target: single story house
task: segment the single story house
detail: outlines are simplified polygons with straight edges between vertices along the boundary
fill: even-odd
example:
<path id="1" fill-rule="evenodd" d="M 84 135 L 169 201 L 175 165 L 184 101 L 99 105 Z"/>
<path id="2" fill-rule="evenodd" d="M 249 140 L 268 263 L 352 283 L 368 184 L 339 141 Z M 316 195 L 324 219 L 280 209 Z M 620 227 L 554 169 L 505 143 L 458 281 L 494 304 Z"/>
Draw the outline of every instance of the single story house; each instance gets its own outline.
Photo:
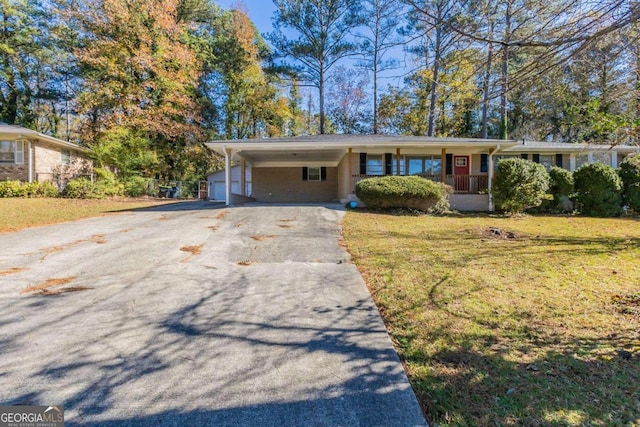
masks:
<path id="1" fill-rule="evenodd" d="M 0 124 L 0 180 L 18 180 L 27 182 L 40 181 L 48 181 L 56 184 L 61 188 L 71 179 L 81 176 L 90 176 L 92 169 L 92 162 L 88 157 L 89 150 L 76 144 L 56 138 L 19 126 Z"/>
<path id="2" fill-rule="evenodd" d="M 252 172 L 252 198 L 264 202 L 348 202 L 356 199 L 355 186 L 359 180 L 373 176 L 394 175 L 419 175 L 437 182 L 444 182 L 452 186 L 455 193 L 450 197 L 451 206 L 457 210 L 492 211 L 493 205 L 489 192 L 497 163 L 500 159 L 512 157 L 528 158 L 549 167 L 556 165 L 572 171 L 584 163 L 600 161 L 615 167 L 628 154 L 640 151 L 640 147 L 499 140 L 462 138 L 446 138 L 376 135 L 321 135 L 299 137 L 243 140 L 221 140 L 207 143 L 208 147 L 225 157 L 225 200 L 227 204 L 235 203 L 247 194 L 240 185 L 240 194 L 232 190 L 232 163 L 237 163 L 241 171 L 250 164 Z"/>
<path id="3" fill-rule="evenodd" d="M 242 193 L 240 188 L 244 186 L 244 192 L 243 194 L 250 197 L 252 193 L 252 188 L 251 169 L 250 165 L 243 168 L 239 165 L 231 167 L 231 192 L 234 194 L 238 194 Z M 208 188 L 208 197 L 210 200 L 221 201 L 226 201 L 225 170 L 223 169 L 209 174 L 207 178 Z M 244 170 L 244 174 L 240 173 Z"/>

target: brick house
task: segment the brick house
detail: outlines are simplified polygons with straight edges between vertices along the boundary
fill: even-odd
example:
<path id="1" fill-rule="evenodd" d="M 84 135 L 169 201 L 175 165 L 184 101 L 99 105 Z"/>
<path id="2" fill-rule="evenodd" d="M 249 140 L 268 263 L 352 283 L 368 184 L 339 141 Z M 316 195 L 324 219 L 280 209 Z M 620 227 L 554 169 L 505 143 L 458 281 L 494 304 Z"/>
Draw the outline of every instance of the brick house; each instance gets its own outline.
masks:
<path id="1" fill-rule="evenodd" d="M 92 175 L 93 162 L 88 156 L 89 150 L 76 144 L 59 139 L 22 127 L 12 125 L 0 124 L 0 180 L 18 180 L 27 182 L 40 181 L 50 181 L 62 189 L 70 179 L 82 176 L 88 177 Z"/>

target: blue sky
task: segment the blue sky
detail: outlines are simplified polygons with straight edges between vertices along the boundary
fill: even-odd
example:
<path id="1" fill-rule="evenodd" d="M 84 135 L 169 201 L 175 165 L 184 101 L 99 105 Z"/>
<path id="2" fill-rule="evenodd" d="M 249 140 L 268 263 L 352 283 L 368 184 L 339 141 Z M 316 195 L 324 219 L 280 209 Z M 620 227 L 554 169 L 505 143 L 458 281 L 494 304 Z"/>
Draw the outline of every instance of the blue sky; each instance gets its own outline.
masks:
<path id="1" fill-rule="evenodd" d="M 275 6 L 271 0 L 244 0 L 240 1 L 236 0 L 217 0 L 216 3 L 224 9 L 229 9 L 234 5 L 240 4 L 244 3 L 248 11 L 248 14 L 250 18 L 262 34 L 267 33 L 272 31 L 272 26 L 271 19 L 275 10 Z"/>

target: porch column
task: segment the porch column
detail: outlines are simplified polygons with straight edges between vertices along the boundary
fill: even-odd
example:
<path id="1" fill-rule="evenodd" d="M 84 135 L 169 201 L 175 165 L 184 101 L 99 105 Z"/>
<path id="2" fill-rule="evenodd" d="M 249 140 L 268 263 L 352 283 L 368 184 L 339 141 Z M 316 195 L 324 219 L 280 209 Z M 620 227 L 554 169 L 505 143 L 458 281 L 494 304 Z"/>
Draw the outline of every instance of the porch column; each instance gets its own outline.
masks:
<path id="1" fill-rule="evenodd" d="M 224 146 L 225 162 L 225 203 L 227 207 L 231 204 L 231 164 L 232 150 Z"/>
<path id="2" fill-rule="evenodd" d="M 588 163 L 590 164 L 594 162 L 594 154 L 593 152 L 589 152 L 588 155 Z"/>
<path id="3" fill-rule="evenodd" d="M 500 146 L 496 147 L 497 148 L 489 150 L 488 163 L 488 180 L 487 187 L 489 199 L 489 212 L 494 212 L 495 210 L 492 193 L 492 182 L 494 174 L 494 169 L 493 156 L 500 148 Z"/>
<path id="4" fill-rule="evenodd" d="M 243 158 L 241 158 L 240 163 L 240 193 L 242 196 L 246 196 L 246 160 Z"/>
<path id="5" fill-rule="evenodd" d="M 618 156 L 616 151 L 611 150 L 610 152 L 611 160 L 611 165 L 614 169 L 618 167 Z"/>
<path id="6" fill-rule="evenodd" d="M 447 152 L 446 148 L 442 148 L 441 151 L 441 181 L 443 184 L 446 183 L 446 156 Z"/>
<path id="7" fill-rule="evenodd" d="M 572 153 L 571 155 L 570 153 L 569 164 L 569 170 L 570 172 L 574 172 L 576 168 L 576 155 Z"/>
<path id="8" fill-rule="evenodd" d="M 350 146 L 350 148 L 348 148 L 348 179 L 349 185 L 348 189 L 349 193 L 347 194 L 351 194 L 355 191 L 353 174 L 352 159 L 353 150 Z"/>
<path id="9" fill-rule="evenodd" d="M 33 182 L 33 174 L 34 170 L 33 165 L 33 150 L 31 141 L 29 139 L 28 144 L 28 154 L 27 152 L 28 157 L 27 161 L 28 171 L 28 182 L 31 183 Z"/>
<path id="10" fill-rule="evenodd" d="M 398 148 L 396 150 L 396 175 L 401 175 L 400 170 L 401 172 L 401 167 L 400 169 L 401 163 L 401 150 L 402 149 Z"/>

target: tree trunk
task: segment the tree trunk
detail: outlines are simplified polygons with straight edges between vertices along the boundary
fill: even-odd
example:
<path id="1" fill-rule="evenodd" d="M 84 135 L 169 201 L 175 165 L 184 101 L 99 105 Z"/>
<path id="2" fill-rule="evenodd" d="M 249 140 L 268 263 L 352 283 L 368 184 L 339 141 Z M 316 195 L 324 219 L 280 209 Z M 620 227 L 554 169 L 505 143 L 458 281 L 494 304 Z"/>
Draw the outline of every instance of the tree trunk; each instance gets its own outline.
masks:
<path id="1" fill-rule="evenodd" d="M 505 33 L 503 49 L 502 66 L 502 77 L 501 100 L 500 134 L 500 139 L 504 140 L 508 139 L 508 111 L 507 107 L 508 97 L 508 86 L 509 82 L 508 78 L 509 48 L 511 33 L 511 15 L 512 11 L 511 7 L 512 5 L 510 0 L 507 3 L 507 7 L 505 19 Z"/>
<path id="2" fill-rule="evenodd" d="M 488 48 L 486 68 L 483 84 L 483 93 L 482 116 L 482 121 L 481 138 L 486 139 L 488 138 L 488 115 L 490 96 L 490 81 L 492 65 L 493 53 L 493 44 L 489 42 Z M 491 26 L 491 39 L 493 36 L 493 23 Z"/>
<path id="3" fill-rule="evenodd" d="M 373 134 L 379 134 L 378 123 L 378 54 L 377 49 L 374 54 L 373 63 Z"/>
<path id="4" fill-rule="evenodd" d="M 319 88 L 319 107 L 320 119 L 319 130 L 321 135 L 325 134 L 325 120 L 324 101 L 325 101 L 324 97 L 324 93 L 325 73 L 324 64 L 320 64 Z"/>
<path id="5" fill-rule="evenodd" d="M 436 25 L 436 41 L 433 66 L 433 77 L 432 88 L 430 96 L 430 100 L 427 136 L 434 136 L 435 130 L 435 117 L 438 99 L 438 84 L 441 55 L 441 40 L 442 34 L 441 9 L 439 6 L 438 13 L 438 21 Z"/>

